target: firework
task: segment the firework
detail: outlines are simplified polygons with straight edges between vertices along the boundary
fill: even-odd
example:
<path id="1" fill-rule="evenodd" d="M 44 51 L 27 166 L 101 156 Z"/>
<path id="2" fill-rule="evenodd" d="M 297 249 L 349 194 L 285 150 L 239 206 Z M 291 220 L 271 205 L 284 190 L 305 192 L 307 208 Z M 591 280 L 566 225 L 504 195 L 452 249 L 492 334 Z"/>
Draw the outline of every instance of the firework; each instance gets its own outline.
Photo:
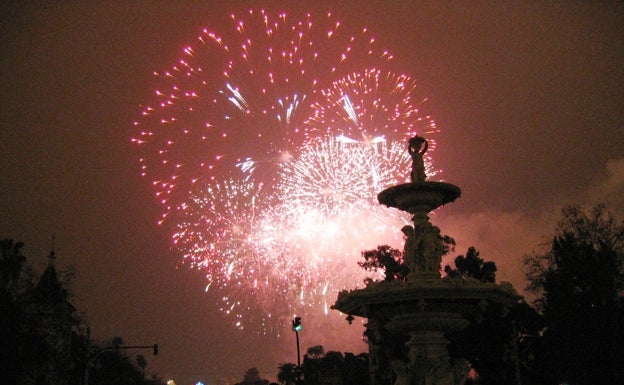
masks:
<path id="1" fill-rule="evenodd" d="M 222 312 L 231 314 L 237 326 L 244 327 L 252 321 L 266 332 L 273 321 L 298 313 L 324 313 L 339 289 L 360 285 L 365 273 L 356 265 L 361 250 L 397 240 L 393 234 L 406 219 L 379 206 L 375 194 L 390 185 L 408 180 L 409 161 L 404 140 L 415 133 L 429 136 L 437 130 L 433 121 L 419 110 L 423 100 L 416 97 L 416 84 L 409 76 L 395 74 L 390 70 L 392 55 L 380 48 L 366 27 L 349 31 L 329 13 L 316 20 L 310 14 L 298 19 L 262 11 L 250 11 L 241 17 L 232 16 L 232 29 L 219 33 L 204 29 L 193 44 L 185 48 L 182 56 L 171 68 L 154 74 L 156 85 L 152 102 L 143 107 L 131 140 L 139 146 L 142 174 L 151 179 L 154 193 L 162 206 L 161 225 L 171 234 L 174 247 L 186 264 L 205 273 L 208 289 L 219 292 Z M 429 176 L 436 172 L 427 161 Z"/>
<path id="2" fill-rule="evenodd" d="M 346 74 L 352 63 L 367 62 L 384 64 L 393 58 L 386 52 L 376 49 L 375 39 L 363 28 L 351 34 L 329 13 L 316 22 L 311 15 L 292 21 L 285 14 L 271 15 L 263 11 L 250 11 L 243 17 L 231 16 L 233 29 L 220 34 L 204 29 L 194 44 L 185 48 L 182 56 L 175 65 L 165 71 L 154 73 L 157 86 L 152 103 L 143 108 L 141 118 L 135 123 L 137 128 L 133 141 L 139 144 L 145 155 L 141 164 L 144 174 L 152 177 L 156 194 L 163 205 L 165 218 L 173 207 L 169 201 L 187 193 L 198 180 L 217 180 L 233 166 L 247 158 L 255 159 L 257 168 L 269 168 L 292 153 L 310 135 L 302 122 L 309 114 L 310 106 L 318 91 L 342 74 Z"/>

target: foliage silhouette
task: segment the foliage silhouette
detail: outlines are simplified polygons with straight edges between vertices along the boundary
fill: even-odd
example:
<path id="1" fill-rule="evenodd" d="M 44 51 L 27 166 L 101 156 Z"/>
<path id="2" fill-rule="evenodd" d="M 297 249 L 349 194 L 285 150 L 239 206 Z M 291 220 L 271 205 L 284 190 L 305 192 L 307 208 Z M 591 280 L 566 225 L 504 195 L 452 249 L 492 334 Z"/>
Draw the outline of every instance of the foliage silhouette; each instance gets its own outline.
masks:
<path id="1" fill-rule="evenodd" d="M 371 271 L 376 272 L 380 270 L 384 272 L 384 281 L 405 280 L 409 271 L 409 270 L 403 259 L 403 254 L 399 249 L 394 249 L 388 245 L 380 245 L 375 249 L 362 251 L 362 256 L 365 261 L 363 262 L 358 262 L 358 265 L 367 271 Z"/>
<path id="2" fill-rule="evenodd" d="M 281 363 L 278 367 L 279 371 L 277 375 L 277 379 L 281 385 L 291 385 L 295 384 L 298 379 L 297 365 L 293 363 Z"/>
<path id="3" fill-rule="evenodd" d="M 269 380 L 261 378 L 259 370 L 255 366 L 247 370 L 244 375 L 242 382 L 235 384 L 238 385 L 269 385 Z"/>
<path id="4" fill-rule="evenodd" d="M 482 282 L 495 282 L 495 278 L 497 269 L 494 262 L 486 262 L 481 258 L 479 257 L 479 253 L 472 245 L 467 251 L 466 256 L 460 255 L 454 259 L 455 269 L 448 265 L 445 266 L 444 270 L 447 275 L 452 278 L 463 278 L 470 277 L 478 280 Z"/>
<path id="5" fill-rule="evenodd" d="M 312 352 L 312 355 L 306 354 L 304 357 L 303 367 L 305 384 L 310 385 L 333 383 L 339 383 L 343 385 L 367 385 L 369 382 L 368 359 L 368 354 L 364 353 L 357 355 L 350 353 L 343 353 L 336 351 L 329 351 L 324 353 L 323 347 L 319 345 L 308 349 L 308 352 Z"/>
<path id="6" fill-rule="evenodd" d="M 543 252 L 525 256 L 526 273 L 529 284 L 528 289 L 537 295 L 536 304 L 543 315 L 546 326 L 536 354 L 535 375 L 544 379 L 543 384 L 554 384 L 563 381 L 577 384 L 620 383 L 624 382 L 624 331 L 621 326 L 624 322 L 624 222 L 620 222 L 601 205 L 597 205 L 587 212 L 576 206 L 565 207 L 550 247 Z"/>

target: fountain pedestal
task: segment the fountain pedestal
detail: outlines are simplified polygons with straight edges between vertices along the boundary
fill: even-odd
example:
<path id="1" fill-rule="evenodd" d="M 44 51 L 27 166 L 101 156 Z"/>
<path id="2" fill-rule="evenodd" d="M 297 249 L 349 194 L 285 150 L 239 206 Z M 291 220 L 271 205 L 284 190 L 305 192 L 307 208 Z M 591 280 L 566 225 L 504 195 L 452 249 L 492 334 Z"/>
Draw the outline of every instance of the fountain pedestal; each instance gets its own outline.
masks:
<path id="1" fill-rule="evenodd" d="M 460 385 L 465 383 L 469 366 L 466 360 L 449 358 L 446 334 L 460 330 L 468 326 L 469 320 L 492 304 L 512 306 L 519 298 L 511 286 L 486 283 L 471 279 L 450 279 L 441 277 L 440 266 L 445 249 L 439 229 L 430 223 L 428 213 L 443 205 L 452 202 L 462 194 L 460 188 L 449 183 L 426 181 L 423 156 L 427 149 L 427 142 L 422 138 L 417 137 L 409 139 L 408 150 L 413 160 L 411 182 L 390 187 L 378 193 L 378 201 L 387 206 L 411 213 L 413 225 L 404 226 L 401 230 L 405 237 L 403 256 L 409 271 L 406 280 L 375 282 L 368 284 L 366 288 L 340 292 L 336 302 L 332 307 L 348 315 L 347 319 L 352 320 L 354 315 L 368 319 L 366 335 L 368 339 L 371 368 L 371 385 L 390 385 L 393 380 L 395 385 Z"/>

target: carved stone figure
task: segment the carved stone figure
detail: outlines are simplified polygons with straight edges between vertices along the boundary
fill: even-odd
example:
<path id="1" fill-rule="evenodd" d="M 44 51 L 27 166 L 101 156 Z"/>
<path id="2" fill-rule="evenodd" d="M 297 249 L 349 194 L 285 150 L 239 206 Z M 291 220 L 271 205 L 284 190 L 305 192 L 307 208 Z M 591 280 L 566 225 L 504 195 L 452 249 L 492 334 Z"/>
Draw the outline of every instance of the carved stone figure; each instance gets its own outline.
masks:
<path id="1" fill-rule="evenodd" d="M 423 355 L 419 354 L 415 357 L 410 357 L 410 364 L 412 384 L 415 385 L 427 385 L 427 377 L 430 366 L 430 362 Z"/>
<path id="2" fill-rule="evenodd" d="M 449 362 L 447 357 L 443 356 L 436 362 L 432 365 L 430 371 L 429 375 L 430 381 L 428 382 L 434 385 L 454 385 L 453 373 Z"/>
<path id="3" fill-rule="evenodd" d="M 418 271 L 419 267 L 419 259 L 417 254 L 418 250 L 418 246 L 419 240 L 415 232 L 414 227 L 407 225 L 402 227 L 401 231 L 402 231 L 405 237 L 405 242 L 403 256 L 405 262 L 410 272 L 414 272 Z"/>
<path id="4" fill-rule="evenodd" d="M 411 385 L 411 381 L 409 372 L 407 364 L 403 360 L 395 359 L 390 362 L 393 371 L 395 375 L 395 380 L 393 385 Z"/>
<path id="5" fill-rule="evenodd" d="M 439 272 L 441 260 L 444 252 L 444 248 L 441 240 L 439 228 L 428 223 L 420 226 L 422 229 L 422 234 L 419 240 L 417 254 L 421 260 L 420 263 L 424 272 Z"/>
<path id="6" fill-rule="evenodd" d="M 419 136 L 416 136 L 409 139 L 408 144 L 408 151 L 412 159 L 411 181 L 415 183 L 420 182 L 424 182 L 426 178 L 425 168 L 423 156 L 426 152 L 428 148 L 428 142 L 423 138 Z"/>
<path id="7" fill-rule="evenodd" d="M 405 243 L 403 255 L 406 264 L 410 272 L 414 273 L 419 272 L 438 272 L 440 267 L 444 247 L 441 240 L 439 228 L 427 222 L 417 225 L 417 228 L 407 225 L 401 229 L 405 237 Z"/>
<path id="8" fill-rule="evenodd" d="M 470 371 L 470 362 L 466 359 L 461 358 L 452 360 L 453 375 L 454 381 L 454 385 L 463 385 L 467 382 L 467 377 Z"/>

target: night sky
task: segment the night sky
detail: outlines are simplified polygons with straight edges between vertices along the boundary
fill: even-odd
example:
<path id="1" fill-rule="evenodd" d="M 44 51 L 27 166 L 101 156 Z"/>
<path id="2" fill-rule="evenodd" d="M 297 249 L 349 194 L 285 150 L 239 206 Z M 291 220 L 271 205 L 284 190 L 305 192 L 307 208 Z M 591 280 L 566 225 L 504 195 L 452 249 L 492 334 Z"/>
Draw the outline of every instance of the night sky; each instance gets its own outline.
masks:
<path id="1" fill-rule="evenodd" d="M 236 330 L 229 319 L 218 312 L 201 274 L 186 269 L 171 251 L 168 235 L 156 225 L 160 212 L 146 178 L 140 178 L 136 147 L 130 143 L 132 124 L 140 110 L 139 105 L 152 93 L 151 72 L 171 65 L 202 28 L 226 29 L 227 14 L 247 10 L 253 2 L 190 1 L 186 2 L 143 1 L 51 2 L 7 2 L 1 6 L 0 79 L 0 236 L 25 242 L 24 252 L 31 264 L 42 269 L 53 244 L 59 269 L 74 268 L 73 303 L 86 317 L 97 341 L 121 335 L 128 345 L 160 343 L 160 355 L 152 358 L 147 351 L 148 371 L 185 385 L 199 379 L 232 378 L 240 382 L 246 369 L 257 366 L 263 376 L 274 380 L 279 362 L 296 362 L 294 339 L 287 324 L 281 340 Z M 443 170 L 440 178 L 462 187 L 462 198 L 438 211 L 432 221 L 458 242 L 455 256 L 473 245 L 499 268 L 497 279 L 511 281 L 520 293 L 524 288 L 521 259 L 548 241 L 564 204 L 591 205 L 602 202 L 622 219 L 624 212 L 624 8 L 623 2 L 496 2 L 338 1 L 321 3 L 346 23 L 368 26 L 382 46 L 393 52 L 399 66 L 417 80 L 422 93 L 428 97 L 427 107 L 442 132 L 436 136 L 435 166 Z M 269 1 L 263 8 L 296 13 L 319 7 L 319 2 L 280 5 Z M 325 345 L 325 350 L 365 351 L 365 346 L 356 340 Z M 303 350 L 321 340 L 303 330 Z"/>

